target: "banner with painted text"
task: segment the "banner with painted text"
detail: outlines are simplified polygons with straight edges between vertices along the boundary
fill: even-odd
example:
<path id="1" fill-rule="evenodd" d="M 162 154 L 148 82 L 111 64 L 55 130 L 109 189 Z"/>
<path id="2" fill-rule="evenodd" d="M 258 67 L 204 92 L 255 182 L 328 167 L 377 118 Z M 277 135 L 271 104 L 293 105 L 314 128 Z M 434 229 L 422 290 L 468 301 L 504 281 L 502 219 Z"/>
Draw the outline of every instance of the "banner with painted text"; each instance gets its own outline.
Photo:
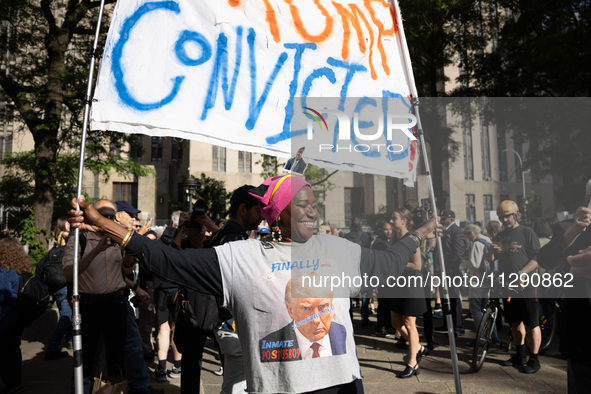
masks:
<path id="1" fill-rule="evenodd" d="M 416 179 L 417 144 L 411 103 L 415 90 L 398 5 L 385 0 L 220 0 L 132 1 L 117 1 L 107 39 L 92 105 L 91 129 L 192 139 L 230 148 L 292 158 L 301 143 L 292 141 L 292 117 L 306 117 L 313 125 L 304 125 L 298 135 L 312 141 L 312 134 L 321 129 L 324 143 L 321 148 L 308 144 L 306 155 L 310 163 L 328 167 L 395 176 L 410 184 Z M 364 114 L 363 109 L 380 109 L 380 98 L 406 100 L 395 121 L 383 110 L 371 122 L 372 113 Z M 338 144 L 339 140 L 363 142 L 351 145 L 345 160 Z M 306 105 L 306 98 L 330 98 L 331 108 L 323 107 L 324 101 Z M 345 101 L 351 110 L 344 123 Z M 321 117 L 328 129 L 319 128 Z M 350 154 L 358 156 L 358 160 L 351 160 Z M 334 141 L 332 149 L 326 141 Z"/>

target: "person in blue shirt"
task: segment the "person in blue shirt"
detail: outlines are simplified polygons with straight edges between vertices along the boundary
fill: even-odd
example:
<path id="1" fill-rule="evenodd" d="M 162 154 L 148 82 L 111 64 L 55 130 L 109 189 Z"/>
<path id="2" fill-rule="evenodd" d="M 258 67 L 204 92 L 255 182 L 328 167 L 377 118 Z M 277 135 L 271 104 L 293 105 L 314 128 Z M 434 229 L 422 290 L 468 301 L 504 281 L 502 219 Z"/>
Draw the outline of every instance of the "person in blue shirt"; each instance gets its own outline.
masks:
<path id="1" fill-rule="evenodd" d="M 0 240 L 0 342 L 2 346 L 2 357 L 0 357 L 0 376 L 5 386 L 5 393 L 15 393 L 23 390 L 22 381 L 22 355 L 20 347 L 21 339 L 24 327 L 18 316 L 16 307 L 20 276 L 25 272 L 32 273 L 32 267 L 29 259 L 21 244 L 16 238 L 9 237 Z"/>

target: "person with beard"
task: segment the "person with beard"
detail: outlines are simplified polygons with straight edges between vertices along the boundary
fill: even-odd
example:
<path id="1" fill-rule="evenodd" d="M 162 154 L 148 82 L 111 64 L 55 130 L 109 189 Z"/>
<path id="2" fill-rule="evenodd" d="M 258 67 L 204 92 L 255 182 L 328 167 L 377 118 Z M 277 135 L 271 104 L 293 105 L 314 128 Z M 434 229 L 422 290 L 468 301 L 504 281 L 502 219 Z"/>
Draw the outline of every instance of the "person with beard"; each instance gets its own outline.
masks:
<path id="1" fill-rule="evenodd" d="M 297 152 L 295 156 L 289 159 L 284 168 L 284 170 L 299 174 L 303 174 L 306 168 L 307 164 L 302 158 L 305 147 L 301 147 Z"/>
<path id="2" fill-rule="evenodd" d="M 499 262 L 499 271 L 508 278 L 517 274 L 519 278 L 532 272 L 538 267 L 537 256 L 540 249 L 540 245 L 537 235 L 530 227 L 520 225 L 521 216 L 517 204 L 510 200 L 505 200 L 498 205 L 497 214 L 503 225 L 503 231 L 496 236 L 487 254 L 487 261 L 492 262 L 497 258 Z M 521 372 L 529 374 L 537 372 L 540 368 L 538 353 L 541 341 L 541 333 L 539 325 L 539 306 L 536 296 L 536 289 L 532 286 L 520 287 L 521 296 L 503 300 L 506 320 L 510 323 L 513 336 L 513 341 L 516 347 L 516 354 L 501 365 L 520 367 L 528 362 Z M 525 345 L 526 327 L 527 329 L 531 352 L 529 360 L 527 360 Z"/>
<path id="3" fill-rule="evenodd" d="M 390 314 L 390 307 L 389 298 L 379 297 L 379 288 L 378 290 L 378 299 L 377 318 L 376 335 L 387 338 L 390 336 L 387 331 L 388 328 L 393 329 L 390 322 L 391 321 Z M 378 250 L 384 250 L 392 245 L 393 230 L 391 224 L 385 220 L 381 220 L 377 226 L 377 236 L 371 245 L 371 249 Z"/>

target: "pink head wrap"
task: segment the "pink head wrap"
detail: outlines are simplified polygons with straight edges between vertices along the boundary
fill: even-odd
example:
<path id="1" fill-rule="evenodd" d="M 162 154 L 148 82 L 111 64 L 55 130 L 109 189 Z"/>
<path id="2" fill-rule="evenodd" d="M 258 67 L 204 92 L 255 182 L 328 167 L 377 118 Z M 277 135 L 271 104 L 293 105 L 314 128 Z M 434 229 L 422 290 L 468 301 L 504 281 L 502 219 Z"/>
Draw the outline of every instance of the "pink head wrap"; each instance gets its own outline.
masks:
<path id="1" fill-rule="evenodd" d="M 305 186 L 312 186 L 302 178 L 295 175 L 289 174 L 284 176 L 278 176 L 266 179 L 259 187 L 250 190 L 249 193 L 257 199 L 262 215 L 270 225 L 274 222 L 279 215 L 290 203 L 293 197 L 299 190 Z"/>

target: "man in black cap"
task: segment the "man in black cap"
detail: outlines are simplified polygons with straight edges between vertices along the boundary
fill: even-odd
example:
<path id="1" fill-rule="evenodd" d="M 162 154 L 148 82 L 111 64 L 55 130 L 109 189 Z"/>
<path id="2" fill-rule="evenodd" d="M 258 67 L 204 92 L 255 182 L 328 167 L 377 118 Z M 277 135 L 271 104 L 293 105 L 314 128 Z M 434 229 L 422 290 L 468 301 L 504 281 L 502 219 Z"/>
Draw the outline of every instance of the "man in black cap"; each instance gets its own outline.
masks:
<path id="1" fill-rule="evenodd" d="M 442 239 L 443 253 L 446 271 L 446 275 L 451 278 L 455 276 L 462 276 L 460 269 L 461 258 L 465 253 L 468 242 L 461 228 L 455 222 L 455 213 L 449 209 L 442 212 L 441 218 L 444 229 L 444 234 Z M 450 287 L 450 300 L 449 311 L 445 311 L 446 314 L 451 312 L 453 320 L 455 332 L 459 335 L 463 335 L 465 331 L 463 324 L 461 300 L 461 296 L 458 288 Z M 448 331 L 445 318 L 443 324 L 437 331 Z M 438 261 L 439 269 L 441 269 L 441 262 Z"/>
<path id="2" fill-rule="evenodd" d="M 117 208 L 117 212 L 115 216 L 115 220 L 123 226 L 130 229 L 135 226 L 134 220 L 141 211 L 133 207 L 130 203 L 126 201 L 121 200 L 115 202 Z"/>
<path id="3" fill-rule="evenodd" d="M 128 312 L 127 315 L 127 331 L 125 341 L 125 345 L 127 376 L 129 388 L 132 392 L 145 393 L 153 392 L 152 388 L 148 386 L 149 377 L 143 350 L 146 346 L 145 341 L 150 341 L 149 333 L 143 339 L 140 331 L 140 327 L 135 319 L 135 315 L 129 303 L 127 303 Z M 142 317 L 151 316 L 147 306 L 152 302 L 153 294 L 138 286 L 139 279 L 132 280 L 135 275 L 133 273 L 126 275 L 124 279 L 128 288 L 134 291 L 141 301 L 138 307 L 140 310 L 140 325 L 145 325 L 146 323 Z M 125 200 L 115 201 L 117 208 L 114 221 L 129 229 L 136 228 L 136 224 L 137 214 L 141 212 Z M 150 333 L 153 323 L 153 318 L 148 322 Z"/>

